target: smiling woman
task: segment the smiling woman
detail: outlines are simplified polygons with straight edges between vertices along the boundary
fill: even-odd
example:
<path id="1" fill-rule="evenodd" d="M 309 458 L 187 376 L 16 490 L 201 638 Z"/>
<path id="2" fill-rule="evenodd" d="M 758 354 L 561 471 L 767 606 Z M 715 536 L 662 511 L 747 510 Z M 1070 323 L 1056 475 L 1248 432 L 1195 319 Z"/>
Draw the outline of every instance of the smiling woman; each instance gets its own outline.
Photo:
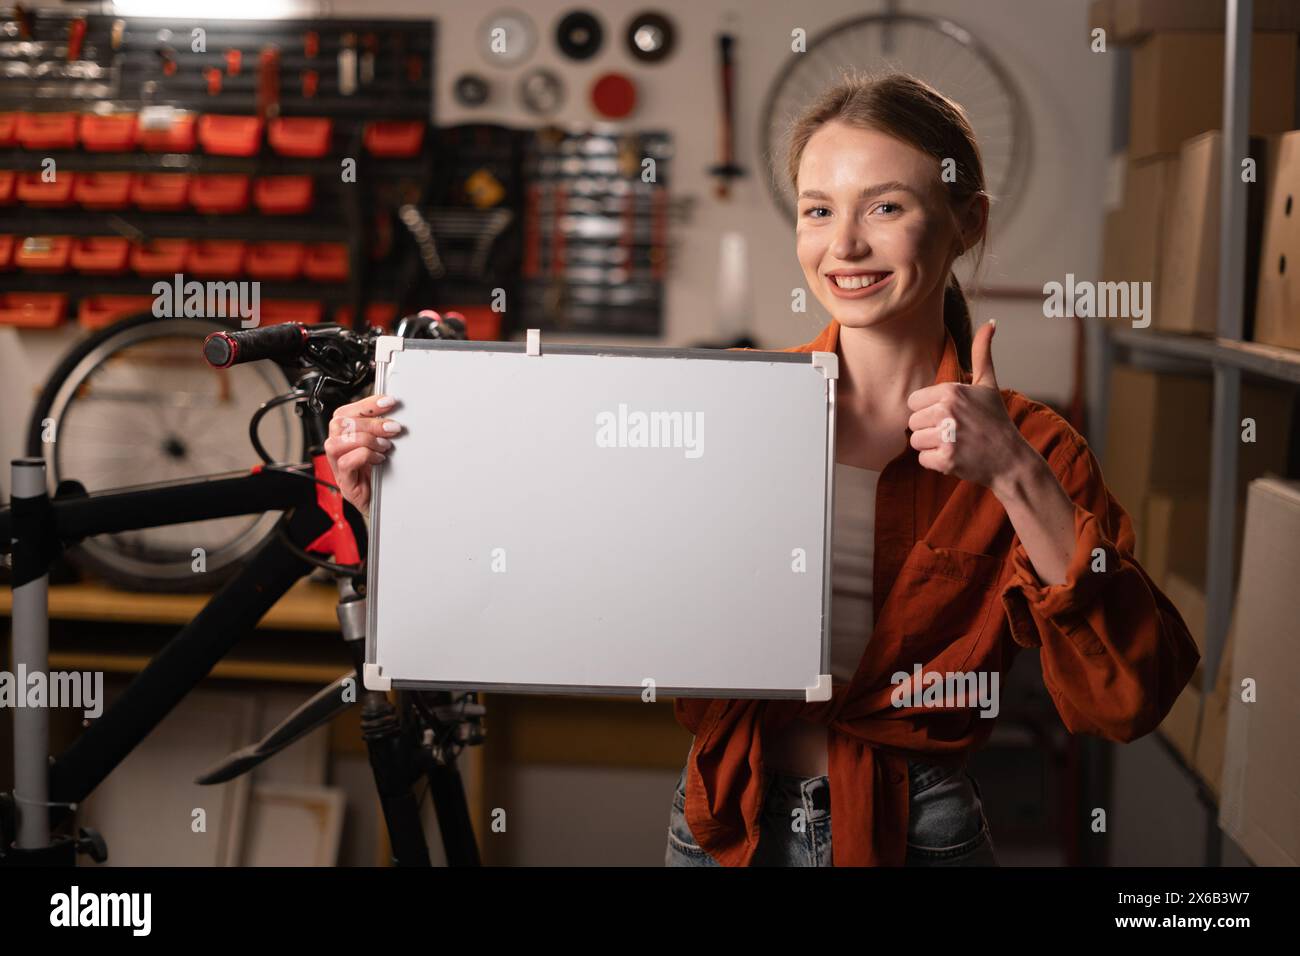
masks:
<path id="1" fill-rule="evenodd" d="M 807 283 L 832 320 L 815 340 L 786 351 L 835 353 L 839 360 L 831 603 L 832 699 L 828 702 L 676 699 L 675 715 L 695 737 L 669 815 L 668 865 L 981 865 L 995 862 L 978 784 L 965 769 L 968 754 L 989 739 L 1003 677 L 1021 648 L 1038 648 L 1045 683 L 1067 729 L 1127 742 L 1157 727 L 1192 674 L 1200 656 L 1180 616 L 1135 560 L 1132 522 L 1108 491 L 1084 438 L 1050 409 L 998 384 L 992 357 L 993 322 L 973 334 L 967 304 L 951 268 L 956 258 L 985 243 L 990 205 L 976 139 L 962 107 L 915 77 L 895 73 L 878 78 L 851 78 L 829 90 L 793 125 L 787 169 L 797 199 L 796 252 Z M 932 675 L 933 692 L 896 694 L 898 674 Z M 963 685 L 992 689 L 985 694 L 953 693 Z"/>
<path id="2" fill-rule="evenodd" d="M 921 81 L 900 73 L 874 81 L 857 77 L 829 90 L 797 120 L 791 132 L 786 172 L 796 191 L 798 255 L 810 288 L 830 313 L 849 325 L 874 314 L 916 312 L 936 296 L 941 297 L 944 326 L 955 341 L 963 368 L 970 369 L 971 322 L 966 300 L 951 266 L 958 257 L 976 246 L 982 259 L 990 202 L 976 138 L 961 108 Z M 873 297 L 872 302 L 850 309 L 830 303 Z M 907 100 L 923 105 L 923 109 L 907 109 Z"/>

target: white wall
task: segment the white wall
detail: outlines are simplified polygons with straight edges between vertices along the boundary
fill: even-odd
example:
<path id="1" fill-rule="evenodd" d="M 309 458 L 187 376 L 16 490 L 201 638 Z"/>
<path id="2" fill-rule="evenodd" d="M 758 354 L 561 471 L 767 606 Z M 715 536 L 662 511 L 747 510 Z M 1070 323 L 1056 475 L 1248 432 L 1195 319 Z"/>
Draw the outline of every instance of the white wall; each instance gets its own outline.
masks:
<path id="1" fill-rule="evenodd" d="M 559 121 L 588 123 L 587 89 L 593 77 L 608 69 L 626 70 L 639 85 L 640 104 L 629 126 L 668 129 L 675 136 L 674 195 L 696 197 L 693 220 L 677 230 L 662 344 L 679 346 L 730 333 L 718 327 L 715 282 L 721 234 L 735 230 L 748 236 L 754 307 L 751 334 L 767 347 L 783 347 L 810 340 L 827 319 L 812 300 L 804 316 L 790 313 L 790 292 L 803 281 L 793 253 L 793 231 L 767 196 L 756 144 L 764 94 L 790 48 L 790 30 L 802 26 L 811 38 L 836 21 L 878 10 L 882 4 L 829 0 L 798 4 L 777 0 L 724 3 L 719 0 L 603 0 L 593 4 L 606 26 L 606 45 L 595 59 L 576 65 L 555 50 L 551 35 L 560 14 L 582 4 L 577 0 L 532 0 L 514 4 L 532 15 L 541 35 L 537 50 L 523 68 L 546 65 L 560 74 L 570 89 Z M 1023 91 L 1031 119 L 1033 157 L 1023 207 L 1010 227 L 991 243 L 982 280 L 988 286 L 1040 288 L 1046 280 L 1093 273 L 1097 264 L 1109 130 L 1112 57 L 1089 53 L 1086 42 L 1086 0 L 911 0 L 907 11 L 949 16 L 976 34 L 1003 63 Z M 479 23 L 494 5 L 435 0 L 336 0 L 327 6 L 336 16 L 429 16 L 439 20 L 436 117 L 441 124 L 472 120 L 524 124 L 537 122 L 517 107 L 514 86 L 522 68 L 505 70 L 484 61 L 474 41 Z M 996 316 L 1001 322 L 996 358 L 1001 382 L 1040 397 L 1063 400 L 1070 392 L 1073 358 L 1073 336 L 1065 321 L 1044 319 L 1037 301 L 988 299 L 975 305 L 976 319 Z M 0 447 L 5 461 L 19 453 L 31 399 L 57 358 L 80 334 L 72 327 L 58 332 L 0 332 Z M 714 37 L 724 25 L 737 36 L 739 160 L 752 174 L 738 184 L 729 203 L 715 201 L 707 168 L 717 161 L 718 105 Z M 664 10 L 677 21 L 679 46 L 671 58 L 659 65 L 637 64 L 623 49 L 622 34 L 630 15 L 652 6 Z M 474 111 L 457 108 L 449 95 L 452 79 L 468 68 L 509 84 L 505 104 Z M 187 3 L 176 0 L 171 9 L 183 17 Z M 642 340 L 600 339 L 611 344 Z"/>

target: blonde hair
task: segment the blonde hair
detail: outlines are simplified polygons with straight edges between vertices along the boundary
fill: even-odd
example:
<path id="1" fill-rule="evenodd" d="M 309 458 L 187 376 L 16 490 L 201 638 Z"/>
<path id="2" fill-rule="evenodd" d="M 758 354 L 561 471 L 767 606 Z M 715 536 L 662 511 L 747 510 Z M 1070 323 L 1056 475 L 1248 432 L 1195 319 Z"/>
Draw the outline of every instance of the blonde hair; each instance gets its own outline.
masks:
<path id="1" fill-rule="evenodd" d="M 858 128 L 878 130 L 901 140 L 942 162 L 954 160 L 956 179 L 947 184 L 951 209 L 979 194 L 989 198 L 978 143 L 963 108 L 924 81 L 906 73 L 896 72 L 878 76 L 858 73 L 846 75 L 841 82 L 823 92 L 790 126 L 785 171 L 791 186 L 797 191 L 797 176 L 803 153 L 813 134 L 825 124 L 836 121 Z M 950 273 L 944 296 L 943 321 L 948 333 L 953 337 L 963 368 L 970 370 L 972 330 L 969 308 L 955 273 Z M 982 262 L 987 236 L 987 225 L 977 241 L 976 270 Z"/>

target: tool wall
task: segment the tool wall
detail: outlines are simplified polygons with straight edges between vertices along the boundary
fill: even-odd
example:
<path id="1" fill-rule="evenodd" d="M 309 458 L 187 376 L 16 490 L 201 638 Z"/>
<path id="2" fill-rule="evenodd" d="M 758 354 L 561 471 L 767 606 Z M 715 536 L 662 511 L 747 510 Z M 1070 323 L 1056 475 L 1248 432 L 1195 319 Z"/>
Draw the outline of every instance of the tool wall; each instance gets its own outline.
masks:
<path id="1" fill-rule="evenodd" d="M 89 330 L 150 309 L 159 280 L 256 281 L 260 292 L 260 321 L 389 323 L 394 316 L 430 306 L 464 312 L 474 338 L 498 338 L 525 329 L 660 336 L 671 220 L 685 209 L 667 199 L 673 147 L 667 132 L 631 130 L 603 106 L 592 124 L 555 126 L 540 112 L 535 126 L 480 123 L 430 127 L 435 79 L 437 24 L 428 20 L 173 20 L 18 10 L 0 27 L 0 324 L 52 329 L 73 320 Z"/>
<path id="2" fill-rule="evenodd" d="M 433 166 L 428 138 L 435 29 L 429 20 L 186 21 L 18 11 L 0 30 L 0 323 L 49 328 L 73 317 L 93 328 L 150 307 L 153 283 L 178 273 L 199 279 L 247 279 L 261 282 L 261 321 L 323 321 L 365 314 L 378 322 L 398 309 L 400 261 L 392 223 L 399 205 L 423 198 Z"/>

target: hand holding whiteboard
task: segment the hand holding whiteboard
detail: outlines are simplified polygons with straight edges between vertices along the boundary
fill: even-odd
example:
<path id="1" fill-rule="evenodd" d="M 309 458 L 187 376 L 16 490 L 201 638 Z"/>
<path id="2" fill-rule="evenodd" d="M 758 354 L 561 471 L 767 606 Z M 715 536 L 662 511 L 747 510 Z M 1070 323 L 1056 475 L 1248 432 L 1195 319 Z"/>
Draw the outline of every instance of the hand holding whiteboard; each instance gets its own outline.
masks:
<path id="1" fill-rule="evenodd" d="M 376 391 L 397 397 L 404 431 L 401 450 L 375 469 L 371 502 L 366 687 L 639 694 L 649 685 L 664 695 L 828 699 L 830 507 L 833 498 L 835 354 L 540 345 L 533 330 L 527 344 L 381 338 L 376 353 Z"/>

